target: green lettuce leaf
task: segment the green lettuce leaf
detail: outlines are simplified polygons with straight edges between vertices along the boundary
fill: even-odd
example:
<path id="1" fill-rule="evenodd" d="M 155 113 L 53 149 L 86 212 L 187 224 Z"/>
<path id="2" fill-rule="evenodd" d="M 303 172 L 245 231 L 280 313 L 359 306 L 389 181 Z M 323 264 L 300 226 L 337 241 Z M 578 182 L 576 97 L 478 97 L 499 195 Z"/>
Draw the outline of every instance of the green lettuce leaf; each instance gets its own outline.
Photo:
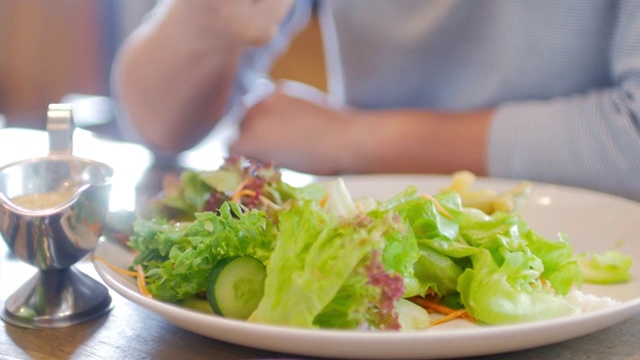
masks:
<path id="1" fill-rule="evenodd" d="M 601 254 L 593 253 L 582 254 L 579 261 L 579 265 L 584 274 L 584 281 L 597 284 L 609 284 L 629 281 L 631 278 L 630 270 L 632 265 L 632 261 L 631 257 L 616 251 L 608 251 Z"/>
<path id="2" fill-rule="evenodd" d="M 516 252 L 512 253 L 505 253 L 502 264 L 498 265 L 493 258 L 489 250 L 485 249 L 472 256 L 474 267 L 466 269 L 459 279 L 458 289 L 461 295 L 461 299 L 467 310 L 477 320 L 489 324 L 503 324 L 555 318 L 577 313 L 580 311 L 567 302 L 564 297 L 542 288 L 534 288 L 522 281 L 531 277 L 527 275 L 529 258 L 525 254 Z"/>
<path id="3" fill-rule="evenodd" d="M 581 274 L 576 265 L 576 260 L 567 241 L 563 238 L 554 242 L 546 239 L 530 230 L 518 215 L 498 213 L 490 218 L 481 220 L 477 217 L 462 220 L 460 226 L 460 234 L 469 245 L 479 250 L 470 256 L 472 264 L 459 278 L 458 288 L 462 301 L 470 313 L 478 320 L 490 324 L 512 323 L 552 318 L 576 313 L 578 310 L 568 303 L 563 296 L 572 286 L 581 284 Z"/>
<path id="4" fill-rule="evenodd" d="M 387 217 L 374 222 L 365 217 L 351 221 L 322 209 L 316 201 L 294 201 L 281 211 L 278 220 L 279 231 L 277 244 L 267 266 L 267 274 L 263 299 L 248 321 L 304 327 L 340 327 L 353 328 L 373 319 L 371 307 L 376 307 L 378 300 L 383 298 L 379 284 L 371 282 L 369 267 L 377 260 L 385 245 L 385 234 L 398 223 Z M 399 299 L 404 291 L 401 279 L 398 275 L 400 287 Z M 385 324 L 375 324 L 378 329 Z"/>
<path id="5" fill-rule="evenodd" d="M 167 223 L 158 225 L 141 220 L 136 223 L 137 231 L 130 241 L 130 246 L 141 252 L 134 260 L 134 265 L 144 265 L 148 290 L 156 299 L 173 302 L 183 300 L 205 290 L 207 278 L 213 267 L 223 258 L 234 256 L 252 256 L 264 262 L 268 260 L 275 244 L 276 234 L 273 224 L 263 211 L 255 210 L 249 211 L 234 203 L 223 203 L 218 213 L 209 212 L 195 213 L 196 220 L 191 224 L 171 226 Z"/>

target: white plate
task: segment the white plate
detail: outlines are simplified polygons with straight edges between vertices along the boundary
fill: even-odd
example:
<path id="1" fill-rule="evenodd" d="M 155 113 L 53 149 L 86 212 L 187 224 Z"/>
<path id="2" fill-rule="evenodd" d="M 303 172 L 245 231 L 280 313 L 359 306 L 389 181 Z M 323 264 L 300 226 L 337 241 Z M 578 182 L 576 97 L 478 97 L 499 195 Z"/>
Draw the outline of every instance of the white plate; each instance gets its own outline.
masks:
<path id="1" fill-rule="evenodd" d="M 485 355 L 531 348 L 571 339 L 603 329 L 633 316 L 640 308 L 640 247 L 633 245 L 639 243 L 640 203 L 600 193 L 566 187 L 535 183 L 533 194 L 524 217 L 534 230 L 541 234 L 555 239 L 559 231 L 567 233 L 576 252 L 618 250 L 631 256 L 636 264 L 632 269 L 633 280 L 627 284 L 602 286 L 587 285 L 581 290 L 588 294 L 611 297 L 620 301 L 618 305 L 595 311 L 558 319 L 502 326 L 482 326 L 459 320 L 436 326 L 424 332 L 391 332 L 369 333 L 353 331 L 313 330 L 264 325 L 228 319 L 183 308 L 144 297 L 139 294 L 133 280 L 118 274 L 99 262 L 95 262 L 97 272 L 112 289 L 132 301 L 154 312 L 168 321 L 187 330 L 215 339 L 256 348 L 292 354 L 326 357 L 379 359 L 441 358 Z M 388 198 L 411 184 L 428 193 L 435 193 L 450 182 L 450 178 L 435 176 L 386 176 L 346 176 L 345 180 L 354 197 L 370 195 L 382 200 Z M 124 247 L 111 241 L 102 241 L 94 253 L 115 265 L 125 268 L 131 264 L 134 255 Z M 475 187 L 505 190 L 516 184 L 512 181 L 480 178 Z"/>

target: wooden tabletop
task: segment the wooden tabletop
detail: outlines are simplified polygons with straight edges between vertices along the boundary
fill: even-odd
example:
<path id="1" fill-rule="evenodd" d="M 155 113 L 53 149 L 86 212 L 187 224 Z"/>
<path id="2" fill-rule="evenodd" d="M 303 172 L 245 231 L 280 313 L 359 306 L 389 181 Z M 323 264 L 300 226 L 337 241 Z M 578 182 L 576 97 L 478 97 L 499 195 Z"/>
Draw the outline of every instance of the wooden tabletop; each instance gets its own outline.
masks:
<path id="1" fill-rule="evenodd" d="M 175 326 L 151 312 L 111 291 L 113 309 L 107 314 L 97 319 L 65 328 L 37 330 L 21 328 L 0 321 L 0 359 L 193 359 L 272 359 L 276 358 L 301 359 L 306 357 L 286 354 L 281 354 L 229 344 L 192 333 Z M 483 358 L 492 359 L 640 359 L 640 314 L 602 331 L 576 339 L 538 348 Z M 4 300 L 35 273 L 35 269 L 10 255 L 5 244 L 0 242 L 0 306 L 4 307 Z M 155 166 L 150 170 L 149 179 L 153 184 L 146 183 L 142 188 L 149 192 L 159 185 L 159 174 L 170 171 L 178 172 L 177 168 Z M 95 278 L 100 279 L 90 261 L 84 260 L 77 264 L 78 269 Z"/>

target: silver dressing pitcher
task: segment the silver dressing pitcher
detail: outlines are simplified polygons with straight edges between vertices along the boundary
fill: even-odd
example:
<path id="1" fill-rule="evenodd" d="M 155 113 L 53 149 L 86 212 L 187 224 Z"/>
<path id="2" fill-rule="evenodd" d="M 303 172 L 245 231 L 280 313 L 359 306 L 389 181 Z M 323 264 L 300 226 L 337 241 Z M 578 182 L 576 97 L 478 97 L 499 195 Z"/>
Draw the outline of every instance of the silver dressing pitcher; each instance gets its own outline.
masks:
<path id="1" fill-rule="evenodd" d="M 70 326 L 99 316 L 111 310 L 111 298 L 106 287 L 74 267 L 76 263 L 91 252 L 97 245 L 109 208 L 112 168 L 105 164 L 73 156 L 72 151 L 74 127 L 70 105 L 51 104 L 47 114 L 47 129 L 49 136 L 49 156 L 19 161 L 0 168 L 0 234 L 13 254 L 23 261 L 37 268 L 37 273 L 9 297 L 5 302 L 2 318 L 7 322 L 21 327 L 34 328 L 53 328 Z"/>

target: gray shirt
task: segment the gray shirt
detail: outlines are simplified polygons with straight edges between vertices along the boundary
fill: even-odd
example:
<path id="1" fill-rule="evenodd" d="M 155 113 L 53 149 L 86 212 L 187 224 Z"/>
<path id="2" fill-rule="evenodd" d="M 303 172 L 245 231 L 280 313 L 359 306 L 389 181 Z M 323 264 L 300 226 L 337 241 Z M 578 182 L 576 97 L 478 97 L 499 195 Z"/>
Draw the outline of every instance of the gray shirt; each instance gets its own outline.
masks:
<path id="1" fill-rule="evenodd" d="M 490 175 L 580 186 L 640 200 L 640 0 L 484 0 L 480 1 L 458 0 L 327 0 L 320 2 L 319 15 L 323 30 L 330 97 L 338 104 L 370 109 L 409 108 L 444 110 L 466 110 L 492 107 L 496 109 L 490 132 L 488 162 Z M 301 0 L 272 46 L 248 52 L 245 63 L 244 85 L 267 70 L 274 56 L 285 48 L 289 38 L 306 22 L 311 5 Z"/>

